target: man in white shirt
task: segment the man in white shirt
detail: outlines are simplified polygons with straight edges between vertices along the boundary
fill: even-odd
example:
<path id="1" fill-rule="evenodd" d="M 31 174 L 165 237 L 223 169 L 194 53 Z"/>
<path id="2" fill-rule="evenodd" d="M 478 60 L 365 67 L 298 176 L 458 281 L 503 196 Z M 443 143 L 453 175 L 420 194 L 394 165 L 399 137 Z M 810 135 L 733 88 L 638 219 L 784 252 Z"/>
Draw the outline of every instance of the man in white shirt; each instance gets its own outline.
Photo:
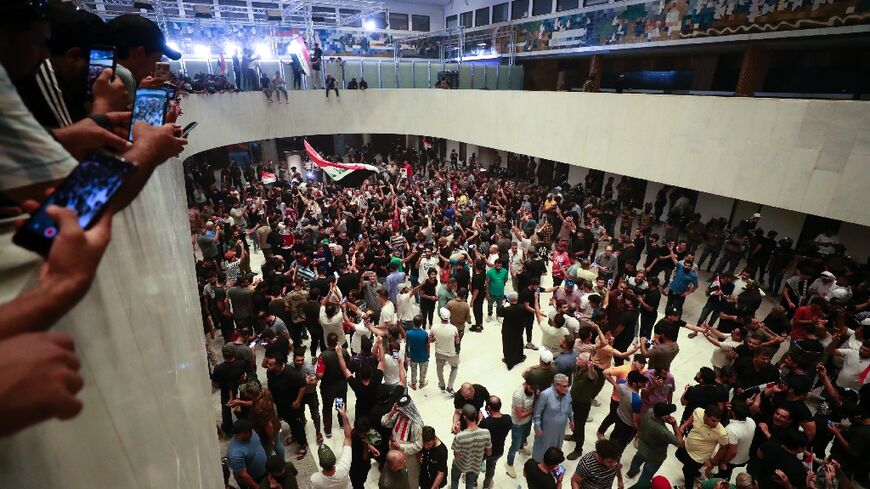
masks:
<path id="1" fill-rule="evenodd" d="M 848 349 L 835 349 L 833 352 L 835 356 L 841 357 L 843 361 L 843 365 L 836 380 L 836 384 L 842 387 L 858 391 L 863 384 L 867 383 L 870 371 L 870 340 L 865 340 L 858 350 Z"/>
<path id="2" fill-rule="evenodd" d="M 457 374 L 459 362 L 459 356 L 456 350 L 456 345 L 459 341 L 459 333 L 457 328 L 450 323 L 450 312 L 445 306 L 439 310 L 440 324 L 433 326 L 431 334 L 435 337 L 436 363 L 436 367 L 440 390 L 453 396 L 454 392 L 453 387 Z M 450 364 L 450 372 L 448 382 L 445 384 L 443 372 L 445 364 Z"/>
<path id="3" fill-rule="evenodd" d="M 744 467 L 750 459 L 750 449 L 756 428 L 756 421 L 750 417 L 750 411 L 746 402 L 741 399 L 734 399 L 731 406 L 731 420 L 726 429 L 730 444 L 721 448 L 715 457 L 719 463 L 719 476 L 726 481 L 730 480 L 733 470 L 738 467 Z"/>
<path id="4" fill-rule="evenodd" d="M 322 470 L 314 473 L 310 476 L 310 489 L 352 489 L 349 472 L 352 461 L 351 437 L 351 423 L 347 419 L 346 406 L 339 410 L 339 414 L 342 419 L 342 426 L 344 433 L 344 441 L 340 457 L 336 459 L 334 452 L 325 444 L 321 444 L 318 450 L 319 462 Z"/>
<path id="5" fill-rule="evenodd" d="M 395 307 L 389 299 L 389 292 L 385 289 L 381 288 L 376 291 L 376 300 L 381 306 L 379 322 L 379 327 L 385 331 L 392 325 L 396 325 L 398 321 Z"/>

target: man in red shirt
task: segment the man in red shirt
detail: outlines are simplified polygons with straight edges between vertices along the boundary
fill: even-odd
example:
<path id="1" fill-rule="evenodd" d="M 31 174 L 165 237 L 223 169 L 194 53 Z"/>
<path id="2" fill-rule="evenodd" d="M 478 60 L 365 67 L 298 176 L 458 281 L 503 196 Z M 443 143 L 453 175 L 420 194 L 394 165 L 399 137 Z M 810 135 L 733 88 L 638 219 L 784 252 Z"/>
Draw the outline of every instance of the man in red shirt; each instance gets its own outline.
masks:
<path id="1" fill-rule="evenodd" d="M 814 331 L 817 326 L 823 325 L 822 306 L 823 299 L 819 297 L 813 297 L 808 305 L 798 307 L 793 317 L 792 321 L 791 336 L 793 340 L 806 339 L 808 331 Z"/>

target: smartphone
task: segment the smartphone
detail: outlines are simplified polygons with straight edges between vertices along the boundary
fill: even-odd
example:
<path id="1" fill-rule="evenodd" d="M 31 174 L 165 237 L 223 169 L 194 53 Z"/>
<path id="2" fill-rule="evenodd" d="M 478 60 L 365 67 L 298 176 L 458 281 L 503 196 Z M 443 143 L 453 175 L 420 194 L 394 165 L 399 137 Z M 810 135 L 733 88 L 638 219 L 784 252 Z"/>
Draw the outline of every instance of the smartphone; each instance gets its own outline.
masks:
<path id="1" fill-rule="evenodd" d="M 171 83 L 167 83 L 162 84 L 162 89 L 166 92 L 168 100 L 172 101 L 176 99 L 177 91 L 176 86 Z"/>
<path id="2" fill-rule="evenodd" d="M 61 185 L 45 200 L 41 206 L 24 224 L 13 237 L 13 242 L 22 247 L 46 256 L 59 231 L 58 224 L 45 212 L 45 208 L 51 204 L 70 208 L 76 211 L 80 226 L 84 229 L 88 229 L 95 224 L 112 198 L 122 186 L 134 168 L 132 164 L 121 158 L 107 153 L 97 153 L 84 160 L 75 168 Z"/>
<path id="3" fill-rule="evenodd" d="M 560 477 L 566 472 L 566 468 L 562 465 L 560 464 L 555 468 L 553 473 L 556 479 L 557 478 L 558 479 Z"/>
<path id="4" fill-rule="evenodd" d="M 344 399 L 339 397 L 335 399 L 335 406 L 337 410 L 341 410 L 344 406 Z"/>
<path id="5" fill-rule="evenodd" d="M 95 81 L 106 68 L 111 68 L 113 71 L 112 80 L 114 80 L 114 71 L 116 67 L 115 50 L 114 46 L 102 46 L 96 45 L 90 48 L 86 91 L 88 96 L 92 96 L 92 88 Z"/>
<path id="6" fill-rule="evenodd" d="M 183 130 L 180 137 L 182 138 L 186 138 L 191 131 L 198 126 L 198 122 L 194 121 L 185 126 Z"/>
<path id="7" fill-rule="evenodd" d="M 397 351 L 393 351 L 392 354 L 393 359 L 398 360 L 399 358 L 399 352 Z"/>
<path id="8" fill-rule="evenodd" d="M 168 103 L 166 93 L 163 89 L 139 88 L 136 92 L 134 102 L 130 131 L 129 140 L 133 141 L 133 125 L 138 121 L 143 121 L 153 126 L 158 126 L 163 124 Z"/>
<path id="9" fill-rule="evenodd" d="M 155 78 L 162 79 L 168 79 L 170 72 L 170 63 L 166 62 L 156 62 L 155 67 Z"/>

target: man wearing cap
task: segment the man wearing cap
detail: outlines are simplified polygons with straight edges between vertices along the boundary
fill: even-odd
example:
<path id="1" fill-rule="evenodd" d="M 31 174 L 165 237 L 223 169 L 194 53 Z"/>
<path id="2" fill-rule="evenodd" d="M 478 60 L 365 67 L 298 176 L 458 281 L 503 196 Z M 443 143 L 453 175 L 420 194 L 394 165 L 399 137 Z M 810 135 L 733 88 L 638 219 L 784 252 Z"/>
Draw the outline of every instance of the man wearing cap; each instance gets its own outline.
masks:
<path id="1" fill-rule="evenodd" d="M 349 473 L 352 461 L 352 442 L 351 423 L 347 420 L 346 405 L 339 410 L 339 414 L 342 419 L 342 426 L 344 434 L 344 440 L 340 456 L 336 458 L 335 454 L 327 444 L 321 444 L 318 449 L 318 455 L 321 471 L 313 473 L 310 477 L 309 489 L 352 489 Z"/>
<path id="2" fill-rule="evenodd" d="M 436 369 L 440 392 L 446 392 L 451 395 L 454 393 L 453 387 L 457 374 L 459 363 L 459 355 L 456 348 L 459 342 L 459 333 L 457 328 L 450 323 L 451 312 L 446 307 L 442 307 L 439 311 L 440 323 L 432 327 L 431 334 L 434 339 L 436 355 Z M 446 384 L 444 378 L 444 368 L 445 364 L 450 364 L 450 370 L 449 378 Z"/>
<path id="3" fill-rule="evenodd" d="M 553 364 L 554 356 L 548 349 L 542 348 L 539 355 L 539 365 L 528 368 L 523 374 L 523 378 L 538 391 L 542 391 L 550 387 L 556 374 L 555 368 Z"/>
<path id="4" fill-rule="evenodd" d="M 672 415 L 678 409 L 674 404 L 662 403 L 656 403 L 643 417 L 638 435 L 638 451 L 632 459 L 626 476 L 633 479 L 640 471 L 642 465 L 643 469 L 640 480 L 649 480 L 658 470 L 666 459 L 669 445 L 682 446 L 683 442 L 683 437 L 676 420 Z"/>
<path id="5" fill-rule="evenodd" d="M 573 410 L 571 404 L 571 398 L 568 394 L 569 380 L 565 374 L 555 374 L 552 386 L 542 391 L 535 405 L 535 412 L 533 419 L 535 434 L 535 440 L 533 450 L 533 457 L 536 461 L 541 462 L 545 451 L 551 447 L 561 448 L 567 426 L 574 431 Z"/>
<path id="6" fill-rule="evenodd" d="M 236 481 L 242 489 L 259 489 L 260 483 L 266 476 L 267 471 L 266 466 L 267 457 L 258 435 L 254 432 L 252 423 L 246 419 L 236 420 L 233 426 L 233 437 L 227 449 L 227 458 L 232 472 Z"/>
<path id="7" fill-rule="evenodd" d="M 501 337 L 502 336 L 503 357 L 502 361 L 507 365 L 508 371 L 516 365 L 524 361 L 526 357 L 523 353 L 523 341 L 524 319 L 525 310 L 522 305 L 518 304 L 518 297 L 516 292 L 512 292 L 506 295 L 508 306 L 500 306 L 496 308 L 496 315 L 503 318 Z"/>
<path id="8" fill-rule="evenodd" d="M 106 25 L 108 37 L 111 44 L 115 46 L 116 57 L 116 75 L 123 81 L 132 103 L 138 85 L 147 77 L 154 74 L 156 65 L 164 55 L 173 61 L 181 58 L 181 53 L 167 46 L 166 39 L 157 24 L 143 16 L 132 14 L 125 14 L 110 20 Z"/>
<path id="9" fill-rule="evenodd" d="M 296 478 L 298 471 L 295 467 L 292 462 L 285 462 L 279 455 L 274 455 L 269 457 L 266 463 L 267 476 L 260 484 L 259 489 L 298 489 L 298 484 Z"/>
<path id="10" fill-rule="evenodd" d="M 577 289 L 573 280 L 567 279 L 562 285 L 545 290 L 545 292 L 552 292 L 551 304 L 556 304 L 558 300 L 563 300 L 571 307 L 575 310 L 581 308 L 582 299 L 582 295 Z"/>
<path id="11" fill-rule="evenodd" d="M 466 428 L 455 435 L 451 447 L 454 453 L 454 458 L 450 476 L 451 480 L 451 489 L 458 489 L 461 476 L 465 474 L 466 488 L 471 489 L 475 487 L 484 458 L 492 455 L 492 445 L 489 431 L 478 427 L 479 414 L 477 408 L 470 404 L 465 404 L 461 410 L 461 415 L 466 424 Z"/>

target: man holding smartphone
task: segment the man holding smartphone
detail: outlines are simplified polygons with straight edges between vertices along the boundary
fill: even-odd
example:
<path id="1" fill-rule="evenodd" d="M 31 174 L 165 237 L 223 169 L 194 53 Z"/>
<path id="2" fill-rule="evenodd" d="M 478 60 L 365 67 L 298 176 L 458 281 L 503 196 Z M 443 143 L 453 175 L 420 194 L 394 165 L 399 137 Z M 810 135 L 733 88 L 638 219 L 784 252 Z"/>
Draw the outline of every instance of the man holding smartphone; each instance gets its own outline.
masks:
<path id="1" fill-rule="evenodd" d="M 157 64 L 165 56 L 173 61 L 181 58 L 181 53 L 168 46 L 164 35 L 156 23 L 142 16 L 130 14 L 125 14 L 114 18 L 106 24 L 107 36 L 116 49 L 117 65 L 116 74 L 123 82 L 127 90 L 130 102 L 132 102 L 136 89 L 146 78 L 155 74 Z M 159 87 L 162 82 L 157 79 L 155 87 Z"/>

